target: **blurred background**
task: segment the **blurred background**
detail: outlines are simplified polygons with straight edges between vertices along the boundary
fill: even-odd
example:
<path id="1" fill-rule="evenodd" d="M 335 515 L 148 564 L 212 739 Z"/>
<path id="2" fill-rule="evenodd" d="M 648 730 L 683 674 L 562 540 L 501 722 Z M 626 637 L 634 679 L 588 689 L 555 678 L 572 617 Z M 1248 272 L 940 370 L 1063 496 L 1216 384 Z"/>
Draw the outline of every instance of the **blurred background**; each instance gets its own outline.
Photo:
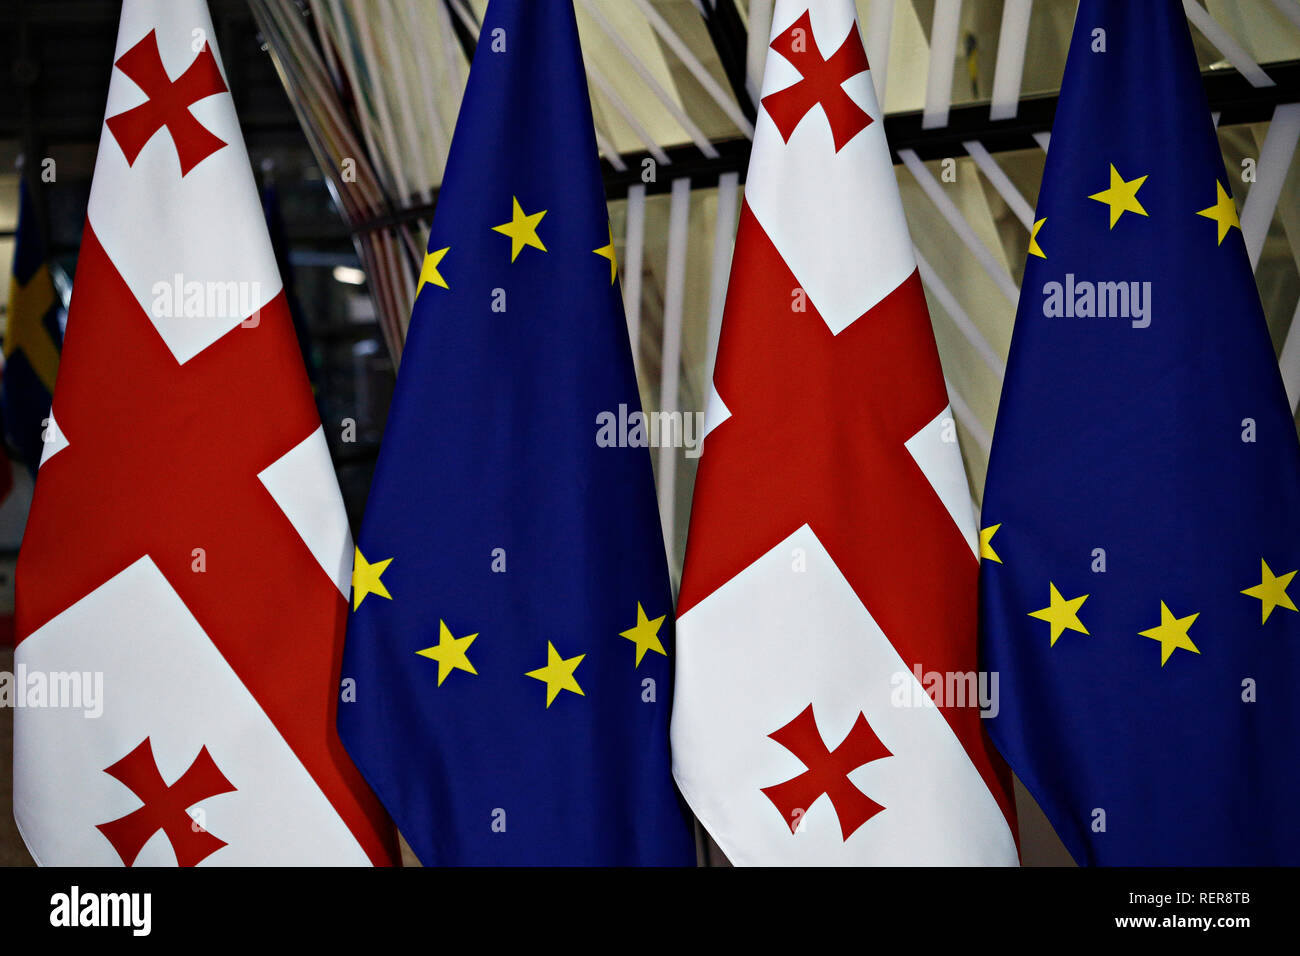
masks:
<path id="1" fill-rule="evenodd" d="M 363 507 L 390 399 L 426 235 L 486 0 L 209 0 L 223 64 L 259 182 L 335 465 L 354 529 Z M 957 422 L 975 508 L 979 502 L 1030 228 L 1077 3 L 1067 0 L 858 0 L 860 18 Z M 643 404 L 649 410 L 703 411 L 712 365 L 772 11 L 772 0 L 575 0 Z M 53 343 L 74 274 L 113 59 L 119 4 L 113 0 L 0 0 L 0 263 L 8 270 L 21 234 L 49 266 L 54 302 L 40 320 Z M 1300 390 L 1300 334 L 1291 335 L 1300 300 L 1300 182 L 1294 157 L 1300 126 L 1300 4 L 1295 0 L 1185 0 L 1248 250 L 1294 410 Z M 0 469 L 0 646 L 11 635 L 13 567 L 32 490 L 29 465 L 14 447 Z M 696 461 L 677 448 L 654 449 L 664 532 L 675 578 L 680 572 Z M 11 712 L 0 708 L 0 865 L 30 863 L 10 816 Z M 1024 862 L 1033 865 L 1071 865 L 1033 801 L 1018 788 Z M 0 670 L 12 670 L 12 651 L 0 648 Z M 0 330 L 12 320 L 0 299 Z"/>

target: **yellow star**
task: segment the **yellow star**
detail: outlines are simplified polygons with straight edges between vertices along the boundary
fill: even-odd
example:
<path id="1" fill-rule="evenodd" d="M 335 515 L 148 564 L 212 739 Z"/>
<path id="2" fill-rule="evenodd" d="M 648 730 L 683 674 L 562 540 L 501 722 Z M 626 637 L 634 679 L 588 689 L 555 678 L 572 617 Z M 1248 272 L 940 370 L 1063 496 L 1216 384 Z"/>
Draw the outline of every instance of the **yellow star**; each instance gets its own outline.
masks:
<path id="1" fill-rule="evenodd" d="M 639 666 L 646 651 L 651 650 L 666 656 L 666 652 L 658 636 L 658 632 L 666 615 L 649 620 L 639 601 L 637 607 L 637 624 L 631 629 L 620 632 L 621 636 L 632 641 L 636 644 L 636 654 L 635 665 Z"/>
<path id="2" fill-rule="evenodd" d="M 1034 222 L 1031 232 L 1028 248 L 1028 253 L 1035 256 L 1046 259 L 1047 258 L 1037 241 L 1037 236 L 1040 230 L 1046 221 L 1045 217 Z"/>
<path id="3" fill-rule="evenodd" d="M 617 277 L 617 267 L 616 254 L 611 226 L 609 234 L 609 243 L 605 246 L 593 250 L 594 254 L 606 258 L 610 261 L 611 285 L 613 285 Z"/>
<path id="4" fill-rule="evenodd" d="M 1231 228 L 1235 227 L 1241 230 L 1237 211 L 1232 197 L 1216 179 L 1216 187 L 1217 197 L 1215 205 L 1203 210 L 1197 211 L 1197 215 L 1214 220 L 1217 224 L 1217 244 L 1221 244 Z"/>
<path id="5" fill-rule="evenodd" d="M 525 246 L 532 246 L 544 252 L 546 248 L 538 236 L 537 227 L 543 217 L 547 214 L 547 210 L 529 215 L 525 215 L 516 196 L 513 200 L 512 221 L 493 227 L 493 230 L 510 237 L 512 242 L 511 261 L 514 262 Z"/>
<path id="6" fill-rule="evenodd" d="M 564 660 L 548 640 L 548 661 L 546 666 L 526 673 L 526 676 L 542 681 L 547 684 L 547 709 L 561 690 L 568 690 L 579 695 L 586 696 L 573 675 L 575 670 L 584 658 L 585 654 Z"/>
<path id="7" fill-rule="evenodd" d="M 1001 526 L 1001 522 L 980 530 L 979 537 L 979 555 L 982 560 L 985 559 L 993 561 L 997 563 L 1002 563 L 1002 560 L 993 548 L 991 541 L 993 537 Z"/>
<path id="8" fill-rule="evenodd" d="M 1053 583 L 1049 581 L 1049 607 L 1033 612 L 1029 612 L 1029 616 L 1049 622 L 1051 646 L 1055 644 L 1060 635 L 1067 629 L 1073 630 L 1088 635 L 1088 631 L 1082 624 L 1078 616 L 1078 609 L 1090 595 L 1085 595 L 1069 600 L 1064 599 Z"/>
<path id="9" fill-rule="evenodd" d="M 1286 589 L 1297 572 L 1293 571 L 1280 576 L 1275 576 L 1265 561 L 1261 558 L 1262 574 L 1261 583 L 1250 588 L 1244 589 L 1241 593 L 1261 600 L 1262 623 L 1266 622 L 1273 609 L 1280 606 L 1297 612 L 1297 608 L 1287 593 Z"/>
<path id="10" fill-rule="evenodd" d="M 439 644 L 416 652 L 417 654 L 439 662 L 437 686 L 440 686 L 449 674 L 456 669 L 463 670 L 477 676 L 476 670 L 467 658 L 467 650 L 477 637 L 478 633 L 459 638 L 454 638 L 444 621 L 439 621 Z"/>
<path id="11" fill-rule="evenodd" d="M 1137 191 L 1149 176 L 1144 175 L 1130 181 L 1125 181 L 1111 163 L 1110 168 L 1110 186 L 1106 190 L 1090 195 L 1089 198 L 1109 205 L 1109 222 L 1112 229 L 1124 212 L 1133 212 L 1144 216 L 1148 215 L 1136 197 Z"/>
<path id="12" fill-rule="evenodd" d="M 381 580 L 381 576 L 393 559 L 391 558 L 371 564 L 366 561 L 359 548 L 355 548 L 354 565 L 352 574 L 353 606 L 354 612 L 367 595 L 373 594 L 391 600 L 391 596 Z"/>
<path id="13" fill-rule="evenodd" d="M 439 264 L 449 251 L 449 247 L 439 250 L 427 252 L 422 265 L 417 286 L 417 297 L 427 284 L 432 284 L 445 289 L 449 288 L 448 284 L 438 271 Z"/>
<path id="14" fill-rule="evenodd" d="M 1199 651 L 1190 639 L 1187 632 L 1200 613 L 1195 613 L 1183 618 L 1176 618 L 1162 600 L 1161 605 L 1161 622 L 1158 626 L 1138 633 L 1143 636 L 1159 641 L 1162 646 L 1161 666 L 1163 667 L 1175 649 L 1184 649 L 1199 654 Z"/>

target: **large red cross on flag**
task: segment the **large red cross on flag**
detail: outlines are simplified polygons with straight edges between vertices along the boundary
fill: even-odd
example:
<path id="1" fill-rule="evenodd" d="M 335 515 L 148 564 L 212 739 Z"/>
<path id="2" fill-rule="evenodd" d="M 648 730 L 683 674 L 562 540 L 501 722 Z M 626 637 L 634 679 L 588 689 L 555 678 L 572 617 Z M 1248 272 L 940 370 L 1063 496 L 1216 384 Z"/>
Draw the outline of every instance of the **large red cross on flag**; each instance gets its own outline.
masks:
<path id="1" fill-rule="evenodd" d="M 247 156 L 203 0 L 125 0 L 52 416 L 17 570 L 17 666 L 24 702 L 15 719 L 14 814 L 35 860 L 50 865 L 384 864 L 395 860 L 391 826 L 336 738 L 340 659 L 352 549 L 342 502 L 294 334 Z"/>
<path id="2" fill-rule="evenodd" d="M 727 298 L 692 514 L 678 612 L 678 652 L 672 733 L 674 774 L 693 811 L 736 864 L 1016 864 L 1014 817 L 1007 776 L 981 726 L 978 698 L 930 701 L 917 675 L 938 672 L 977 688 L 974 518 L 939 360 L 852 0 L 778 0 Z"/>

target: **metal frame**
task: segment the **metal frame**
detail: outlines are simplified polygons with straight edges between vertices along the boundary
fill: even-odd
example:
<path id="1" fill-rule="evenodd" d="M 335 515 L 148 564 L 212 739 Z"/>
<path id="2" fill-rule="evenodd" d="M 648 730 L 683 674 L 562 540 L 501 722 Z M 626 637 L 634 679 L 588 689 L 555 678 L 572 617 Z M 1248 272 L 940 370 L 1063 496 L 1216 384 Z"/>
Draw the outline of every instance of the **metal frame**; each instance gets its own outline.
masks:
<path id="1" fill-rule="evenodd" d="M 1051 131 L 1059 98 L 1056 94 L 1023 98 L 1015 118 L 991 121 L 989 103 L 952 107 L 946 127 L 924 128 L 924 110 L 886 115 L 883 121 L 895 164 L 903 164 L 903 152 L 915 153 L 922 161 L 970 155 L 964 143 L 976 140 L 990 153 L 1040 148 L 1036 135 Z M 691 142 L 663 149 L 671 164 L 661 164 L 647 150 L 620 154 L 622 170 L 602 159 L 606 195 L 610 200 L 626 198 L 630 186 L 643 185 L 647 195 L 668 194 L 676 180 L 689 177 L 693 188 L 713 188 L 723 174 L 737 174 L 744 183 L 751 146 L 750 140 L 741 137 L 713 142 L 717 158 L 706 157 Z M 1276 81 L 1274 86 L 1254 87 L 1238 73 L 1218 70 L 1204 72 L 1203 78 L 1211 111 L 1220 114 L 1219 126 L 1269 121 L 1276 106 L 1300 102 L 1300 60 L 1269 65 L 1269 75 Z M 433 203 L 408 208 L 359 224 L 358 231 L 381 229 L 432 215 Z M 654 162 L 655 178 L 647 181 L 641 177 L 646 159 Z"/>

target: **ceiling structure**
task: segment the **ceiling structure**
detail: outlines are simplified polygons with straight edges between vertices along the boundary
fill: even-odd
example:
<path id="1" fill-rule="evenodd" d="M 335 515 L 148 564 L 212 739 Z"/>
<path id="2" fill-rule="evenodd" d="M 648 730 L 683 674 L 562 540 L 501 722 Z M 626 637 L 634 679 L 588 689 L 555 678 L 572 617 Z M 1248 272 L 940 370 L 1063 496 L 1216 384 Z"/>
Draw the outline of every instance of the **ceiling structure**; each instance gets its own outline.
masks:
<path id="1" fill-rule="evenodd" d="M 979 502 L 1036 199 L 1076 4 L 1057 0 L 858 0 L 860 19 L 955 414 L 976 510 Z M 649 410 L 702 412 L 708 392 L 773 0 L 575 0 L 643 404 Z M 486 0 L 209 0 L 225 70 L 252 156 L 267 156 L 308 142 L 366 269 L 387 348 L 398 361 L 428 227 Z M 1300 2 L 1296 0 L 1184 0 L 1228 170 L 1255 173 L 1232 183 L 1262 299 L 1293 407 L 1300 392 L 1300 181 Z M 90 177 L 111 69 L 119 4 L 111 0 L 8 0 L 1 5 L 0 170 L 9 169 L 17 152 L 56 157 L 73 179 Z M 678 448 L 663 448 L 655 462 L 665 537 L 676 575 L 683 552 L 696 461 Z M 1040 815 L 1021 814 L 1025 849 L 1054 843 Z M 13 217 L 0 188 L 0 259 Z"/>

